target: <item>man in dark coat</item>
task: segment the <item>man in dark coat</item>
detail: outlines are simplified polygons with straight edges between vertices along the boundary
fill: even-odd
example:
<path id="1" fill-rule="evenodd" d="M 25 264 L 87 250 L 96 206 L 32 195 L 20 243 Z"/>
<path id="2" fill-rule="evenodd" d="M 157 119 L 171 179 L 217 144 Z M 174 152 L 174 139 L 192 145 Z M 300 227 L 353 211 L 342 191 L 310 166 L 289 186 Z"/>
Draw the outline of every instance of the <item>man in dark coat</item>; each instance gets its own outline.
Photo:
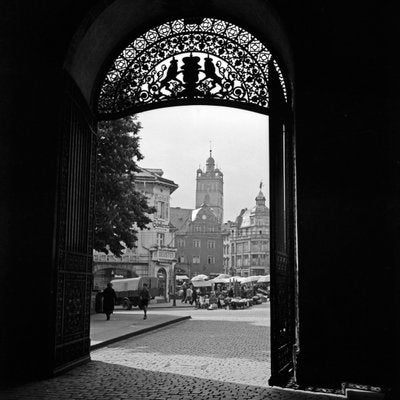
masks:
<path id="1" fill-rule="evenodd" d="M 140 303 L 140 305 L 144 312 L 144 319 L 147 319 L 147 309 L 150 299 L 150 293 L 147 287 L 147 285 L 148 284 L 144 283 L 142 288 L 139 294 L 140 298 L 139 297 Z"/>
<path id="2" fill-rule="evenodd" d="M 106 288 L 103 291 L 103 312 L 106 314 L 107 320 L 110 320 L 110 316 L 113 312 L 115 303 L 117 298 L 114 289 L 112 289 L 112 283 L 108 283 Z"/>

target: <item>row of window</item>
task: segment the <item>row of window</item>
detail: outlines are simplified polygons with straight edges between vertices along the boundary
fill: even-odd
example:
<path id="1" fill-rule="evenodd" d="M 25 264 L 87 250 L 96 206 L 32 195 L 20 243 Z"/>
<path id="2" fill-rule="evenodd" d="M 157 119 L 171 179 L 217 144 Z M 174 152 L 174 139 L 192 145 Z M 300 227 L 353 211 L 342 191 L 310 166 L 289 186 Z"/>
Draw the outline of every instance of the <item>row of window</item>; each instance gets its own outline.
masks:
<path id="1" fill-rule="evenodd" d="M 216 257 L 214 256 L 208 255 L 207 258 L 207 264 L 215 264 L 216 262 Z M 200 264 L 201 262 L 201 257 L 196 255 L 197 256 L 192 256 L 192 264 Z M 178 262 L 181 263 L 185 263 L 186 261 L 184 256 L 179 256 L 178 258 Z"/>
<path id="2" fill-rule="evenodd" d="M 207 248 L 213 249 L 216 248 L 216 241 L 214 240 L 207 240 Z M 192 246 L 195 248 L 201 248 L 201 240 L 199 239 L 194 239 L 192 242 Z M 178 239 L 177 242 L 177 246 L 181 248 L 184 247 L 185 247 L 185 239 Z"/>
<path id="3" fill-rule="evenodd" d="M 251 251 L 264 251 L 268 250 L 268 241 L 261 241 L 259 242 L 252 242 L 251 245 Z M 245 242 L 243 243 L 237 243 L 236 246 L 236 252 L 238 253 L 249 252 L 249 248 L 250 246 L 249 242 Z M 231 249 L 232 253 L 235 253 L 235 243 L 231 243 Z"/>
<path id="4" fill-rule="evenodd" d="M 212 225 L 206 226 L 205 224 L 203 225 L 197 225 L 193 226 L 193 232 L 218 232 L 218 228 L 216 225 Z"/>
<path id="5" fill-rule="evenodd" d="M 266 225 L 268 226 L 264 229 L 256 228 L 258 227 L 249 228 L 238 230 L 237 234 L 235 236 L 235 232 L 233 229 L 231 232 L 231 236 L 233 237 L 255 235 L 259 235 L 268 234 L 269 229 L 268 228 L 269 225 Z M 260 226 L 262 225 L 261 223 Z"/>
<path id="6" fill-rule="evenodd" d="M 222 184 L 218 183 L 199 183 L 198 181 L 197 186 L 197 190 L 200 191 L 221 191 L 222 193 Z"/>
<path id="7" fill-rule="evenodd" d="M 248 266 L 253 265 L 251 266 L 257 265 L 255 266 L 265 265 L 266 260 L 267 256 L 266 254 L 258 254 L 256 255 L 252 255 L 251 260 L 248 255 L 240 256 L 234 257 L 236 256 L 232 256 L 231 261 L 231 265 L 232 267 L 237 266 L 237 267 Z"/>

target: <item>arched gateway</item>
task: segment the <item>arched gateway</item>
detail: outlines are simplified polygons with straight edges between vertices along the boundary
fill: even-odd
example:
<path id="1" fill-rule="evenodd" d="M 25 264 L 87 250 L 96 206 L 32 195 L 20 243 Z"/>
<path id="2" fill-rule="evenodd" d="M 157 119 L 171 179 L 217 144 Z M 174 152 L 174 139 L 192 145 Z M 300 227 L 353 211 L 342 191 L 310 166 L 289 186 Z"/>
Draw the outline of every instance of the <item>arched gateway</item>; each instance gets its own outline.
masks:
<path id="1" fill-rule="evenodd" d="M 229 22 L 229 11 L 225 17 L 202 17 L 191 15 L 192 5 L 184 17 L 155 22 L 143 14 L 137 25 L 131 26 L 129 34 L 124 34 L 103 53 L 101 66 L 92 67 L 97 56 L 82 58 L 85 48 L 90 52 L 90 29 L 65 64 L 73 82 L 67 85 L 65 100 L 62 157 L 60 162 L 56 252 L 57 280 L 56 334 L 54 371 L 58 372 L 89 357 L 89 322 L 93 219 L 95 126 L 96 120 L 116 118 L 145 110 L 169 106 L 196 104 L 219 105 L 242 108 L 269 115 L 270 136 L 271 226 L 271 315 L 272 371 L 271 384 L 284 384 L 294 374 L 296 340 L 295 255 L 295 178 L 291 83 L 282 72 L 289 68 L 281 60 L 279 52 L 268 49 L 266 37 L 259 38 L 238 23 Z M 90 85 L 81 77 L 92 68 L 97 71 Z M 99 26 L 113 11 L 112 6 L 96 19 Z"/>

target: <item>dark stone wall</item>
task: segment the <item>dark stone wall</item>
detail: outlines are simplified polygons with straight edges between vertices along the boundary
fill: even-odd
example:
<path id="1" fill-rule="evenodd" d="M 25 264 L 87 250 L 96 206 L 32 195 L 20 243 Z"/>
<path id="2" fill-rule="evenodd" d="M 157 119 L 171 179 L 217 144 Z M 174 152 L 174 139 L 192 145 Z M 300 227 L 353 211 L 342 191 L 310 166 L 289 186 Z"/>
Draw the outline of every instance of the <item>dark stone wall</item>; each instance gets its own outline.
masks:
<path id="1" fill-rule="evenodd" d="M 0 329 L 0 382 L 31 379 L 48 375 L 54 363 L 55 310 L 54 253 L 57 174 L 57 166 L 61 125 L 61 107 L 63 100 L 64 78 L 62 66 L 68 44 L 74 31 L 86 12 L 80 3 L 79 12 L 71 1 L 61 1 L 54 5 L 16 1 L 1 3 L 0 8 L 0 93 L 0 127 L 0 287 L 2 310 Z"/>
<path id="2" fill-rule="evenodd" d="M 384 385 L 392 381 L 395 373 L 394 356 L 397 346 L 394 332 L 395 270 L 398 266 L 399 238 L 398 200 L 399 156 L 398 120 L 394 121 L 394 111 L 400 100 L 393 98 L 399 87 L 399 76 L 392 71 L 395 31 L 389 6 L 357 2 L 341 7 L 337 2 L 312 2 L 295 5 L 291 2 L 280 2 L 277 8 L 285 17 L 290 41 L 294 49 L 298 188 L 300 351 L 298 377 L 300 382 L 324 385 L 337 385 L 344 382 Z"/>
<path id="3" fill-rule="evenodd" d="M 398 305 L 399 225 L 399 75 L 394 55 L 396 51 L 394 15 L 391 3 L 348 2 L 343 6 L 336 2 L 317 1 L 299 2 L 273 1 L 279 17 L 287 30 L 294 56 L 297 149 L 300 294 L 300 351 L 298 376 L 301 383 L 335 385 L 344 382 L 390 384 L 398 370 L 391 365 L 398 350 L 398 313 L 394 307 Z M 96 19 L 98 13 L 91 9 L 95 1 L 61 0 L 51 3 L 2 2 L 0 6 L 1 29 L 0 86 L 1 98 L 0 133 L 0 289 L 3 312 L 1 323 L 0 366 L 1 379 L 44 377 L 51 369 L 54 353 L 54 225 L 57 183 L 57 157 L 59 152 L 60 112 L 64 84 L 63 67 L 72 38 L 84 20 Z M 241 21 L 241 7 L 247 7 L 247 17 L 254 16 L 253 22 L 242 18 L 245 24 L 261 34 L 263 22 L 256 11 L 267 3 L 260 0 L 245 3 L 232 0 L 232 7 L 220 7 L 223 1 L 207 1 L 207 13 L 212 5 L 222 18 L 225 12 Z M 159 7 L 182 14 L 191 8 L 199 13 L 199 2 L 172 2 L 158 1 Z M 99 9 L 115 2 L 103 1 L 96 4 Z M 77 37 L 85 35 L 85 27 Z"/>

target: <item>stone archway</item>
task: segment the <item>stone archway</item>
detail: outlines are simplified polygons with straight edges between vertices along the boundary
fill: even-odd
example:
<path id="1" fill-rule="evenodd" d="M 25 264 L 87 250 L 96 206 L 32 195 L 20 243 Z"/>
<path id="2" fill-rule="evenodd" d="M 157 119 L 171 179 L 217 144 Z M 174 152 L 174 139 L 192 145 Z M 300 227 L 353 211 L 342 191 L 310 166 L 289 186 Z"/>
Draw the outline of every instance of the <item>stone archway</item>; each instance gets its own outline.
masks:
<path id="1" fill-rule="evenodd" d="M 59 232 L 71 232 L 66 237 L 60 236 L 57 242 L 58 275 L 57 316 L 77 318 L 75 332 L 65 332 L 63 320 L 57 319 L 58 340 L 56 370 L 61 370 L 77 360 L 88 358 L 87 302 L 91 285 L 81 286 L 90 279 L 90 271 L 93 200 L 93 165 L 81 168 L 90 153 L 93 160 L 95 120 L 99 118 L 114 118 L 141 110 L 183 104 L 213 104 L 245 108 L 270 115 L 271 155 L 272 196 L 271 201 L 271 239 L 272 347 L 272 384 L 281 384 L 292 376 L 294 368 L 294 348 L 296 343 L 295 272 L 296 268 L 295 251 L 295 226 L 294 139 L 290 72 L 291 64 L 279 61 L 289 57 L 283 31 L 266 6 L 260 10 L 277 30 L 251 20 L 252 8 L 235 3 L 234 7 L 250 14 L 243 21 L 243 25 L 252 26 L 254 31 L 262 32 L 259 39 L 238 24 L 229 21 L 230 11 L 219 8 L 223 2 L 214 5 L 215 17 L 198 18 L 204 11 L 193 5 L 183 6 L 185 16 L 178 20 L 173 9 L 160 5 L 152 15 L 139 13 L 135 16 L 137 24 L 125 22 L 125 32 L 109 20 L 111 33 L 105 46 L 91 59 L 90 55 L 96 47 L 90 37 L 100 25 L 113 14 L 120 18 L 126 4 L 116 1 L 99 14 L 66 61 L 66 67 L 72 77 L 66 103 L 65 144 L 63 148 L 66 154 L 61 166 L 60 205 L 57 219 Z M 179 38 L 176 51 L 154 58 L 154 50 L 164 41 L 162 27 L 168 27 Z M 281 51 L 272 52 L 264 46 L 270 40 Z M 79 293 L 81 298 L 72 310 L 68 305 Z M 87 155 L 82 152 L 82 136 L 88 141 Z M 238 44 L 233 53 L 229 54 L 229 47 L 233 42 Z M 140 0 L 130 7 L 130 13 L 138 8 Z M 75 228 L 76 220 L 82 221 L 81 214 L 85 223 Z M 213 43 L 207 43 L 208 37 L 217 38 Z M 153 23 L 159 18 L 164 19 L 163 23 Z M 139 71 L 147 64 L 147 72 Z M 84 243 L 82 247 L 76 248 L 76 243 Z M 174 45 L 170 41 L 164 50 Z M 77 277 L 86 276 L 82 283 Z M 143 59 L 136 59 L 138 51 Z M 83 238 L 74 236 L 79 231 Z M 169 14 L 176 18 L 165 19 Z M 247 57 L 251 62 L 245 67 Z M 229 40 L 221 39 L 228 34 Z M 78 106 L 86 103 L 91 107 Z M 190 37 L 185 46 L 185 37 Z"/>
<path id="2" fill-rule="evenodd" d="M 157 276 L 159 284 L 158 289 L 159 287 L 159 296 L 163 296 L 166 300 L 167 298 L 167 292 L 168 286 L 167 273 L 165 269 L 166 268 L 159 268 L 157 272 Z"/>

